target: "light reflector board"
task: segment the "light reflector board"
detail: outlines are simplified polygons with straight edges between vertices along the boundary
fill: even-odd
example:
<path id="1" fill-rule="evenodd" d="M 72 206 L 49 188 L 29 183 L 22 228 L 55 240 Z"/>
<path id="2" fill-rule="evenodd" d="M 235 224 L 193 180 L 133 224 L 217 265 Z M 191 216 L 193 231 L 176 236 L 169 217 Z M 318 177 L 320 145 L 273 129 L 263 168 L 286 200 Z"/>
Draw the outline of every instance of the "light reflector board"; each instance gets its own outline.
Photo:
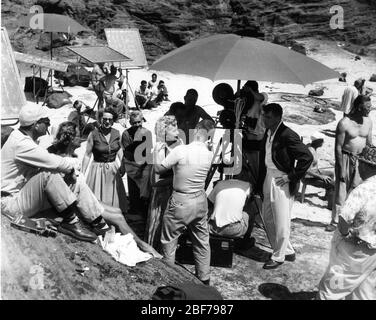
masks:
<path id="1" fill-rule="evenodd" d="M 113 49 L 119 52 L 132 59 L 131 61 L 124 61 L 117 65 L 124 69 L 129 69 L 144 68 L 148 66 L 141 38 L 139 32 L 138 28 L 129 28 L 125 29 L 117 28 L 105 28 L 105 32 L 107 40 L 108 46 Z"/>

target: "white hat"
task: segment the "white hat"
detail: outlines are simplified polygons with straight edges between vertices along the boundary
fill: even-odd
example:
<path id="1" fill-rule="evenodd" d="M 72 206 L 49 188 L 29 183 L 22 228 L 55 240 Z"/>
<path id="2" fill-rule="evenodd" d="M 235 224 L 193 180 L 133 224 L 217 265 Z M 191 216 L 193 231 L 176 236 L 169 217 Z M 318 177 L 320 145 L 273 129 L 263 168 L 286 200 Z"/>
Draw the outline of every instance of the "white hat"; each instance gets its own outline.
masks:
<path id="1" fill-rule="evenodd" d="M 19 118 L 20 126 L 29 126 L 33 124 L 42 118 L 48 117 L 48 108 L 44 106 L 40 105 L 27 104 L 21 108 L 19 115 Z"/>
<path id="2" fill-rule="evenodd" d="M 324 141 L 324 135 L 319 132 L 315 132 L 311 135 L 310 139 L 311 137 L 311 142 L 315 141 L 316 140 L 323 139 Z"/>

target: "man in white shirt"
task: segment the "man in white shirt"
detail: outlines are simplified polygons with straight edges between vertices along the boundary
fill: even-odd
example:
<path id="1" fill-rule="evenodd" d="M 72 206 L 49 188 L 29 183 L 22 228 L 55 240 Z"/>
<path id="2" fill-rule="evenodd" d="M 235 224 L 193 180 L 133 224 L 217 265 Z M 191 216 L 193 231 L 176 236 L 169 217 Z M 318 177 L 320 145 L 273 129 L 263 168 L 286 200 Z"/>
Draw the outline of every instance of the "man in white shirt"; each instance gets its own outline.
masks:
<path id="1" fill-rule="evenodd" d="M 149 80 L 147 88 L 150 89 L 156 88 L 157 86 L 157 74 L 155 73 L 152 74 L 152 78 L 153 79 Z"/>
<path id="2" fill-rule="evenodd" d="M 178 239 L 182 233 L 187 227 L 193 246 L 193 250 L 197 277 L 206 284 L 209 284 L 210 278 L 210 256 L 209 233 L 207 218 L 208 208 L 206 193 L 204 189 L 206 177 L 211 165 L 213 154 L 208 148 L 207 144 L 214 129 L 214 123 L 209 120 L 204 120 L 198 123 L 194 131 L 194 141 L 187 145 L 182 145 L 175 147 L 165 159 L 161 161 L 158 157 L 159 150 L 155 150 L 155 169 L 158 174 L 172 168 L 174 173 L 173 182 L 173 192 L 169 200 L 167 209 L 164 213 L 163 219 L 161 240 L 163 253 L 167 262 L 174 263 Z"/>
<path id="3" fill-rule="evenodd" d="M 46 134 L 50 121 L 47 116 L 48 110 L 44 106 L 26 105 L 21 109 L 19 117 L 20 127 L 12 132 L 1 150 L 1 188 L 2 194 L 1 205 L 2 213 L 15 219 L 21 215 L 31 217 L 38 212 L 54 207 L 63 219 L 57 230 L 83 241 L 96 241 L 96 235 L 81 225 L 78 217 L 85 219 L 94 229 L 99 226 L 108 228 L 101 215 L 103 210 L 87 185 L 76 176 L 76 169 L 79 165 L 76 158 L 63 157 L 50 153 L 45 149 L 36 144 L 37 139 Z M 71 175 L 72 180 L 78 180 L 71 189 L 64 180 L 62 174 Z"/>
<path id="4" fill-rule="evenodd" d="M 364 85 L 364 79 L 357 79 L 354 83 L 354 85 L 346 87 L 343 93 L 340 106 L 340 110 L 344 111 L 344 116 L 349 114 L 352 110 L 354 101 L 362 91 L 362 89 Z"/>
<path id="5" fill-rule="evenodd" d="M 281 265 L 285 260 L 290 261 L 295 261 L 295 252 L 290 242 L 290 229 L 291 211 L 295 196 L 299 187 L 299 182 L 305 175 L 313 160 L 313 156 L 305 144 L 302 143 L 299 135 L 285 125 L 282 121 L 283 108 L 278 104 L 273 103 L 263 106 L 263 121 L 267 130 L 263 142 L 263 147 L 260 153 L 260 172 L 256 191 L 263 195 L 262 215 L 269 241 L 273 250 L 270 260 L 265 263 L 263 269 L 274 269 Z"/>
<path id="6" fill-rule="evenodd" d="M 148 109 L 155 108 L 156 106 L 154 102 L 152 100 L 153 96 L 153 92 L 149 89 L 147 87 L 147 83 L 144 79 L 141 82 L 140 89 L 135 91 L 135 101 L 137 106 L 142 109 Z"/>
<path id="7" fill-rule="evenodd" d="M 240 175 L 233 179 L 218 181 L 208 197 L 209 203 L 209 212 L 212 211 L 211 217 L 209 221 L 209 227 L 210 233 L 214 235 L 237 239 L 236 245 L 242 249 L 247 249 L 254 245 L 254 238 L 250 238 L 253 227 L 254 220 L 254 216 L 248 209 L 248 205 L 251 198 L 253 188 L 249 182 L 240 180 L 241 179 L 245 180 L 242 175 Z"/>

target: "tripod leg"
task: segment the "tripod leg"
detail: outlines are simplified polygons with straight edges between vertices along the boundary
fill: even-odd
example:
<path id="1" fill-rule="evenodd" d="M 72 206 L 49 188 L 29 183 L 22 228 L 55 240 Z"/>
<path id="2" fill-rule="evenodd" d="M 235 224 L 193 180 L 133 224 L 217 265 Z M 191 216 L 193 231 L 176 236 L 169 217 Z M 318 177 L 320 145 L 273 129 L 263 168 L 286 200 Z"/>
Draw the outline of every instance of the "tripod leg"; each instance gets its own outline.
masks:
<path id="1" fill-rule="evenodd" d="M 141 109 L 137 102 L 135 98 L 135 95 L 129 83 L 128 78 L 128 72 L 130 71 L 126 70 L 126 77 L 127 87 L 127 91 L 130 92 L 133 97 L 133 100 L 135 103 L 136 108 L 140 111 L 141 111 Z"/>
<path id="2" fill-rule="evenodd" d="M 211 166 L 207 175 L 207 177 L 205 183 L 205 189 L 206 191 L 214 175 L 216 170 L 217 170 L 218 164 L 215 164 L 214 162 L 217 155 L 223 144 L 223 139 L 221 138 L 213 155 L 213 158 Z M 220 153 L 219 157 L 219 161 L 222 162 L 222 153 Z M 223 177 L 223 173 L 222 171 L 220 178 L 222 179 Z"/>

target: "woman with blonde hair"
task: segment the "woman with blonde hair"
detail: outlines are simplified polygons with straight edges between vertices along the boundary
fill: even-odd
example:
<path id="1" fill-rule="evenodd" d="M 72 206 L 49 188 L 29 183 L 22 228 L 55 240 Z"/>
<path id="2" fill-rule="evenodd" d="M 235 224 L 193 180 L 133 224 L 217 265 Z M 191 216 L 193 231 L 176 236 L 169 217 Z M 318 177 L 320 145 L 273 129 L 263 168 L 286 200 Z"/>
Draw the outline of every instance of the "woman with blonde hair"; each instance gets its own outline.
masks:
<path id="1" fill-rule="evenodd" d="M 152 189 L 150 203 L 147 220 L 146 227 L 145 241 L 154 247 L 158 251 L 162 250 L 160 241 L 161 235 L 161 229 L 163 214 L 167 206 L 167 204 L 172 192 L 172 184 L 173 174 L 172 170 L 160 175 L 155 172 L 153 167 L 153 171 L 151 175 L 151 180 Z M 157 120 L 155 127 L 156 141 L 155 152 L 159 149 L 165 158 L 174 147 L 183 143 L 181 139 L 178 136 L 179 133 L 175 116 L 164 116 Z"/>

